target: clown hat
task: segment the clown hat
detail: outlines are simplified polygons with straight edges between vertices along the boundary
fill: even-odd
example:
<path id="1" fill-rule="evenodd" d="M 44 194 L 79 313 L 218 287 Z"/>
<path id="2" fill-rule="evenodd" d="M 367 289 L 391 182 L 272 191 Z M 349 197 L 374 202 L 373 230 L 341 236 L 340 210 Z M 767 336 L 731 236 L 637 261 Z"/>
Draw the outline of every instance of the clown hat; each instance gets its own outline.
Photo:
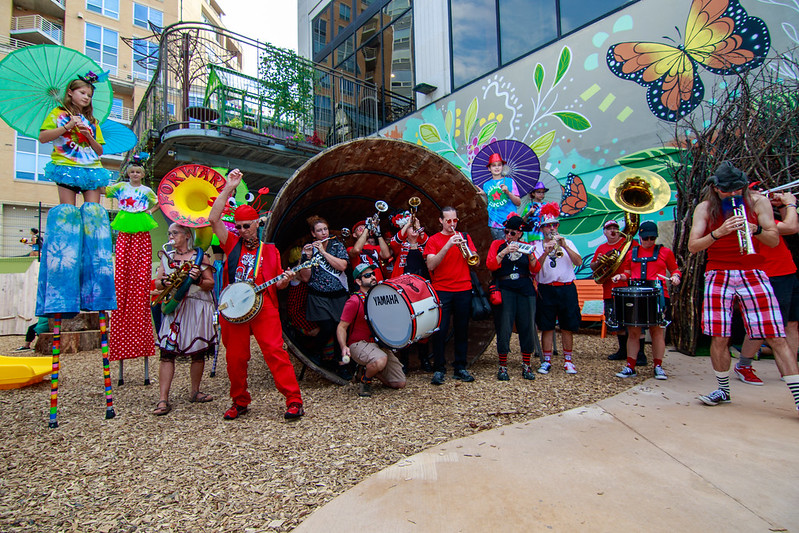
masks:
<path id="1" fill-rule="evenodd" d="M 560 205 L 556 202 L 551 202 L 543 205 L 540 210 L 539 214 L 540 220 L 540 226 L 547 225 L 545 224 L 559 223 Z"/>
<path id="2" fill-rule="evenodd" d="M 488 162 L 486 166 L 489 167 L 494 163 L 497 162 L 501 162 L 504 166 L 506 163 L 502 158 L 502 156 L 498 153 L 494 153 L 489 156 Z"/>

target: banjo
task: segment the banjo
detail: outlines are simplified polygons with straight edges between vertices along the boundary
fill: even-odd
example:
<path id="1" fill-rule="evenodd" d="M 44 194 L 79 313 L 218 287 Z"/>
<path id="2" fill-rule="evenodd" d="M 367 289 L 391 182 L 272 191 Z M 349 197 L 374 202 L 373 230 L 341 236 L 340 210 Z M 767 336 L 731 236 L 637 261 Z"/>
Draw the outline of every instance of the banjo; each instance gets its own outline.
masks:
<path id="1" fill-rule="evenodd" d="M 220 293 L 218 310 L 230 323 L 243 323 L 252 319 L 261 309 L 263 301 L 263 291 L 281 279 L 285 272 L 257 286 L 248 281 L 232 283 Z M 323 257 L 319 255 L 289 270 L 295 272 L 318 265 Z"/>

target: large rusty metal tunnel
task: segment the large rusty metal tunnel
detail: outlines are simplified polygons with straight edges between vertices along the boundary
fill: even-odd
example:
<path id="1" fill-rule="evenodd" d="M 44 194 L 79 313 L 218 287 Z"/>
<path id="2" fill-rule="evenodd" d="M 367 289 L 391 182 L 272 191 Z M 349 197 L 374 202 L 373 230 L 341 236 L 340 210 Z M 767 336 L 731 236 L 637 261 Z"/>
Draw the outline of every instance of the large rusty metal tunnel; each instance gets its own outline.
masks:
<path id="1" fill-rule="evenodd" d="M 481 257 L 481 264 L 475 269 L 485 288 L 490 276 L 483 262 L 491 241 L 485 202 L 467 177 L 447 160 L 426 148 L 404 141 L 376 138 L 365 138 L 337 145 L 319 154 L 305 163 L 284 185 L 275 198 L 265 232 L 266 239 L 274 242 L 285 258 L 290 247 L 312 241 L 306 219 L 313 215 L 320 215 L 328 221 L 332 234 L 374 214 L 376 200 L 388 202 L 389 211 L 408 208 L 408 199 L 416 195 L 422 200 L 417 216 L 430 235 L 441 229 L 439 221 L 440 209 L 445 206 L 455 206 L 459 219 L 458 230 L 466 232 L 471 236 Z M 468 359 L 471 363 L 481 355 L 494 336 L 494 323 L 490 320 L 470 323 Z M 340 378 L 315 366 L 296 344 L 287 336 L 286 341 L 297 357 L 332 381 L 344 384 Z M 346 247 L 355 243 L 351 237 L 343 240 Z M 384 216 L 383 230 L 391 227 Z M 288 323 L 288 317 L 283 315 L 284 323 Z M 449 342 L 448 352 L 453 348 Z"/>

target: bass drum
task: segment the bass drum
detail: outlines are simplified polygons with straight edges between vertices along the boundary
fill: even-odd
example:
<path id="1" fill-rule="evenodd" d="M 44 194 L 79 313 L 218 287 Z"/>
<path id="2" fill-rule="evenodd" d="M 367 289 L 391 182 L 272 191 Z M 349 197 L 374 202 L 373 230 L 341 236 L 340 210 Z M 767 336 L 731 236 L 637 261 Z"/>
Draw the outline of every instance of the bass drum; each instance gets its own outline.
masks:
<path id="1" fill-rule="evenodd" d="M 376 337 L 390 348 L 400 349 L 429 336 L 439 329 L 440 321 L 440 302 L 436 293 L 429 282 L 420 276 L 412 274 L 406 274 L 381 282 L 370 289 L 365 300 L 365 315 Z"/>

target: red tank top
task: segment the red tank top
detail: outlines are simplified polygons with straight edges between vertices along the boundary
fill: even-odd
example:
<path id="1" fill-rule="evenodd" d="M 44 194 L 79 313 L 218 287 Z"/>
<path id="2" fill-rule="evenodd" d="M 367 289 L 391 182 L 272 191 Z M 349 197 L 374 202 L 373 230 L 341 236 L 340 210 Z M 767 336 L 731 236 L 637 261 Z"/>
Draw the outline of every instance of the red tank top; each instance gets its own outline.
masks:
<path id="1" fill-rule="evenodd" d="M 763 256 L 757 253 L 753 254 L 741 254 L 737 232 L 733 232 L 714 241 L 708 249 L 706 270 L 747 270 L 762 269 L 764 262 Z M 749 222 L 757 224 L 757 219 L 749 209 L 747 212 L 747 218 Z M 711 232 L 719 228 L 723 221 L 721 220 L 710 225 Z M 758 250 L 757 243 L 754 251 Z M 753 241 L 757 242 L 757 240 L 753 238 Z"/>

